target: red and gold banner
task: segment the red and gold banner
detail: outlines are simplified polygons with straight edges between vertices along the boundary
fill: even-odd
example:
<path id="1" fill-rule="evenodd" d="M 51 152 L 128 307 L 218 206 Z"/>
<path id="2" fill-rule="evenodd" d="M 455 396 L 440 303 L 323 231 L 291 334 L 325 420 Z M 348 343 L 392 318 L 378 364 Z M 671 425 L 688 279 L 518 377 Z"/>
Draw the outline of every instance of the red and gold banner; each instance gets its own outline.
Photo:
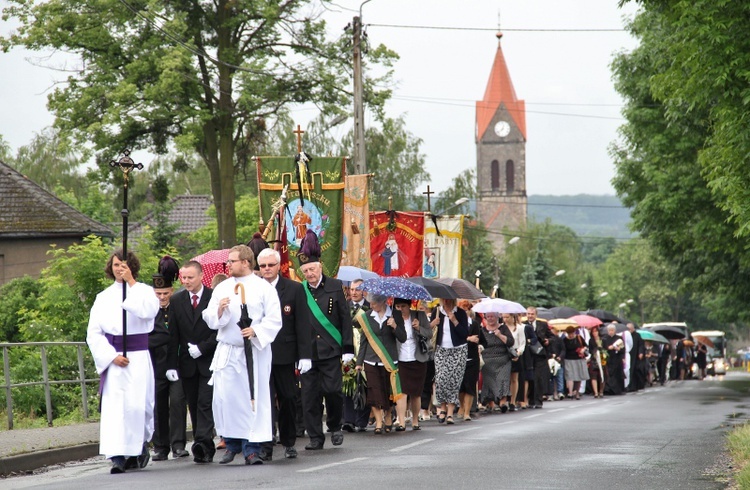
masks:
<path id="1" fill-rule="evenodd" d="M 424 214 L 392 211 L 370 212 L 370 246 L 372 266 L 372 271 L 383 276 L 413 277 L 422 275 L 422 259 L 424 252 Z"/>

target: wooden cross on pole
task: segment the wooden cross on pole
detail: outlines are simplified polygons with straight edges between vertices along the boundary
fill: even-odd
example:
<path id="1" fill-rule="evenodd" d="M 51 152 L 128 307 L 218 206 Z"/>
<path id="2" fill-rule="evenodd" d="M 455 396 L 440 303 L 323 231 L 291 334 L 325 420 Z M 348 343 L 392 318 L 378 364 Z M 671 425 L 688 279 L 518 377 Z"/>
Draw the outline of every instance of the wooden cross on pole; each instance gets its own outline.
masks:
<path id="1" fill-rule="evenodd" d="M 297 135 L 297 151 L 299 154 L 302 150 L 302 134 L 306 132 L 300 128 L 302 127 L 298 123 L 297 127 L 298 128 L 292 132 Z"/>
<path id="2" fill-rule="evenodd" d="M 427 191 L 422 193 L 426 195 L 427 195 L 427 211 L 430 212 L 431 212 L 431 207 L 430 198 L 431 194 L 434 194 L 435 192 L 430 190 L 430 185 L 427 185 Z"/>

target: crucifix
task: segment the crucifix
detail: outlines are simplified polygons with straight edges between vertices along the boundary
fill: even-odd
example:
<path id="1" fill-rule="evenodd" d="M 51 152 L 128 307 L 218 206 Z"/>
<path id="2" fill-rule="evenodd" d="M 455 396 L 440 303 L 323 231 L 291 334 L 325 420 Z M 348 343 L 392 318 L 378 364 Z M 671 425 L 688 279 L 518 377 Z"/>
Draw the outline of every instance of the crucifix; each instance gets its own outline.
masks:
<path id="1" fill-rule="evenodd" d="M 302 127 L 298 123 L 297 127 L 298 128 L 292 132 L 297 135 L 297 150 L 299 154 L 302 150 L 302 134 L 306 132 L 300 128 Z"/>
<path id="2" fill-rule="evenodd" d="M 427 185 L 427 191 L 422 193 L 426 195 L 427 195 L 427 211 L 428 213 L 431 212 L 430 196 L 436 192 L 430 190 L 430 185 Z"/>

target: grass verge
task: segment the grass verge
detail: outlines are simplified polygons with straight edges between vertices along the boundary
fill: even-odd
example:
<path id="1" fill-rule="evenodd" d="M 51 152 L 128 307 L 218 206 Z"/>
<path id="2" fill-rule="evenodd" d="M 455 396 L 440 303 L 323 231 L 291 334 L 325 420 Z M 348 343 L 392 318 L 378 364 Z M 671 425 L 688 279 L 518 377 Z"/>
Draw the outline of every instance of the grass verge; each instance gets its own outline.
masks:
<path id="1" fill-rule="evenodd" d="M 728 447 L 730 455 L 734 463 L 734 468 L 736 469 L 735 480 L 739 488 L 744 489 L 750 489 L 750 424 L 744 424 L 737 427 L 728 434 Z"/>

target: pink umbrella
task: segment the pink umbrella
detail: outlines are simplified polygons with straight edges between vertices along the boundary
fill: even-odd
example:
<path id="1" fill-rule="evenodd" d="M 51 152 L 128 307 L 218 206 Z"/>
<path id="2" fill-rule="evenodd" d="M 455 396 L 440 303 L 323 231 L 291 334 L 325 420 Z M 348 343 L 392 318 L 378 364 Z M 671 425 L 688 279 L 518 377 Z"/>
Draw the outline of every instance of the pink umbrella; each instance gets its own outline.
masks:
<path id="1" fill-rule="evenodd" d="M 590 328 L 596 327 L 602 325 L 602 321 L 595 317 L 587 315 L 576 315 L 569 318 L 571 320 L 575 321 L 578 325 L 583 327 Z"/>
<path id="2" fill-rule="evenodd" d="M 226 262 L 231 249 L 221 249 L 219 250 L 212 250 L 197 256 L 191 259 L 200 263 L 203 269 L 203 278 L 202 282 L 205 287 L 210 287 L 213 277 L 218 274 L 227 274 Z"/>

